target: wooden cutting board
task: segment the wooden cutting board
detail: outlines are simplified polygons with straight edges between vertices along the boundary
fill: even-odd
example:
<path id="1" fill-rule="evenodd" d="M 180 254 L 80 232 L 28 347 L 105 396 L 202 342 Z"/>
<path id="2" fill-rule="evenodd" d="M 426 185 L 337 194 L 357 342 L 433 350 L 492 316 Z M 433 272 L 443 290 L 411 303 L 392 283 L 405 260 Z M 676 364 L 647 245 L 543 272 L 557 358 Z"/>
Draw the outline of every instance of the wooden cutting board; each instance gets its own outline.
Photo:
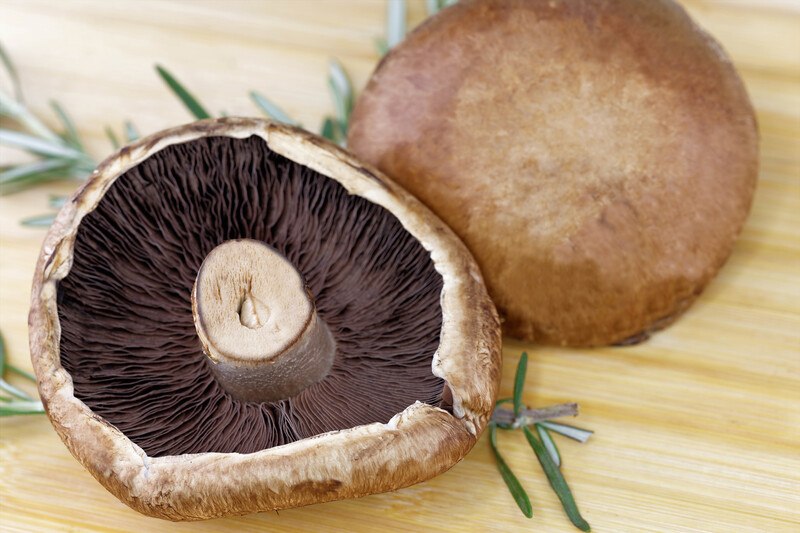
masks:
<path id="1" fill-rule="evenodd" d="M 758 112 L 763 143 L 760 182 L 751 217 L 729 263 L 696 304 L 679 322 L 641 346 L 588 350 L 547 348 L 507 341 L 501 395 L 508 395 L 519 354 L 526 349 L 531 356 L 525 401 L 535 406 L 575 400 L 582 405 L 578 424 L 597 431 L 588 445 L 560 439 L 564 470 L 584 514 L 596 531 L 800 531 L 800 3 L 793 0 L 686 0 L 688 9 L 728 50 L 743 75 Z M 331 106 L 325 84 L 326 61 L 337 56 L 361 88 L 378 58 L 372 42 L 383 33 L 384 3 L 376 0 L 354 0 L 201 2 L 0 0 L 0 39 L 18 65 L 29 106 L 49 123 L 55 123 L 47 101 L 56 97 L 71 113 L 96 156 L 110 153 L 102 130 L 107 124 L 119 133 L 124 119 L 132 119 L 145 134 L 189 120 L 187 113 L 156 77 L 152 64 L 164 63 L 214 112 L 256 114 L 246 92 L 254 88 L 268 95 L 314 131 Z M 412 531 L 570 531 L 570 527 L 521 434 L 501 434 L 500 446 L 532 498 L 536 515 L 532 521 L 522 517 L 500 479 L 484 438 L 458 466 L 432 481 L 394 493 L 300 509 L 192 524 L 173 524 L 140 516 L 109 495 L 69 454 L 43 416 L 0 420 L 0 530 L 5 531 Z M 72 191 L 76 183 L 42 187 L 0 199 L 0 320 L 14 363 L 29 369 L 26 326 L 29 286 L 43 231 L 21 227 L 17 220 L 46 211 L 47 195 Z M 414 23 L 425 15 L 422 1 L 410 2 Z M 1 149 L 0 165 L 16 155 Z"/>

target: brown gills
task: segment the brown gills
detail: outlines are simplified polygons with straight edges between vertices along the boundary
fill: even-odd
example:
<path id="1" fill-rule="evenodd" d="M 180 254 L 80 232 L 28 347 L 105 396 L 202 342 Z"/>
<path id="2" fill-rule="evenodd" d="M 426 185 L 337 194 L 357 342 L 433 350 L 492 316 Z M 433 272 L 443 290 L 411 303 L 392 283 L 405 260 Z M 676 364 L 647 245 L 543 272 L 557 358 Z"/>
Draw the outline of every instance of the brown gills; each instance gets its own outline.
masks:
<path id="1" fill-rule="evenodd" d="M 440 300 L 442 281 L 425 249 L 388 211 L 360 197 L 350 195 L 339 183 L 270 151 L 261 137 L 239 139 L 212 137 L 166 147 L 116 180 L 94 211 L 85 216 L 77 235 L 72 270 L 58 286 L 58 307 L 61 326 L 61 362 L 73 379 L 76 396 L 152 456 L 208 452 L 253 452 L 334 430 L 387 420 L 417 400 L 439 406 L 444 382 L 431 373 L 432 357 L 438 346 L 442 319 Z M 214 379 L 196 333 L 191 310 L 191 290 L 202 261 L 213 248 L 227 240 L 244 238 L 264 241 L 282 253 L 303 276 L 314 297 L 319 314 L 335 337 L 337 352 L 329 376 L 293 397 L 272 403 L 241 402 L 227 394 Z"/>

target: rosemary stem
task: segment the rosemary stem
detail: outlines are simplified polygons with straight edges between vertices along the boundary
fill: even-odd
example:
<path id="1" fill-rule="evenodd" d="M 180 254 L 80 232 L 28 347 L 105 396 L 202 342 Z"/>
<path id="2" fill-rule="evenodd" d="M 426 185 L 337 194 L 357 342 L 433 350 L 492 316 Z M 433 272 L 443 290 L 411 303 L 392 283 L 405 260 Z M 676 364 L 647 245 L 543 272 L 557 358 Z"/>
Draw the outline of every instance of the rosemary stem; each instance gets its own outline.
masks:
<path id="1" fill-rule="evenodd" d="M 495 409 L 491 421 L 503 424 L 512 424 L 516 427 L 526 426 L 551 419 L 578 415 L 578 403 L 566 403 L 535 409 L 521 409 L 519 416 L 515 416 L 512 410 L 499 407 Z"/>

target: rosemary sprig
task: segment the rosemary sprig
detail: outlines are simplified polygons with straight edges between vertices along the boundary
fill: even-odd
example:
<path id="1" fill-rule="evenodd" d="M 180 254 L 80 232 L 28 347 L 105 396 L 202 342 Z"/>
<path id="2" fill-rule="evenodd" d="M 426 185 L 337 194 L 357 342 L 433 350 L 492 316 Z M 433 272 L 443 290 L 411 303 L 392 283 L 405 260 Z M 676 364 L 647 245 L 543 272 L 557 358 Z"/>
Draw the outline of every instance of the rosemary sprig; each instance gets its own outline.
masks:
<path id="1" fill-rule="evenodd" d="M 45 412 L 42 403 L 32 397 L 24 391 L 9 383 L 4 379 L 6 371 L 10 371 L 36 383 L 35 377 L 29 373 L 8 363 L 6 359 L 6 345 L 1 332 L 0 335 L 0 403 L 0 416 L 7 416 L 29 414 L 40 414 Z"/>
<path id="2" fill-rule="evenodd" d="M 496 433 L 498 429 L 512 430 L 521 428 L 548 479 L 549 483 L 561 502 L 566 513 L 573 525 L 583 531 L 590 531 L 590 526 L 580 514 L 571 491 L 560 469 L 562 463 L 560 453 L 549 431 L 563 434 L 584 443 L 593 432 L 553 422 L 546 418 L 577 415 L 577 403 L 563 404 L 541 409 L 527 409 L 522 402 L 522 398 L 528 359 L 527 353 L 522 353 L 515 374 L 513 398 L 499 400 L 489 424 L 489 442 L 501 475 L 518 506 L 526 517 L 532 517 L 532 509 L 528 495 L 500 453 L 497 444 Z M 513 411 L 500 407 L 504 403 L 513 403 Z M 538 436 L 531 431 L 530 427 L 534 427 Z"/>
<path id="3" fill-rule="evenodd" d="M 159 65 L 156 65 L 156 69 L 159 75 L 170 88 L 180 99 L 195 118 L 199 120 L 210 118 L 212 117 L 205 109 L 189 91 L 173 77 L 171 73 Z"/>

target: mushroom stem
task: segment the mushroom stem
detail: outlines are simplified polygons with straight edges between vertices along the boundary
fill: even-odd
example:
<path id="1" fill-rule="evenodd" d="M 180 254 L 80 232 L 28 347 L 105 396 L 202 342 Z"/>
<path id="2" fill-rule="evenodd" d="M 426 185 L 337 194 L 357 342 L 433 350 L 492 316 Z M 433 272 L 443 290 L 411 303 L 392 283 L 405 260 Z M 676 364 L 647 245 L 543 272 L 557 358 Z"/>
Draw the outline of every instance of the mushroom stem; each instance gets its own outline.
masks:
<path id="1" fill-rule="evenodd" d="M 245 239 L 227 241 L 212 250 L 201 265 L 192 291 L 192 308 L 197 333 L 214 372 L 224 389 L 239 400 L 259 402 L 274 401 L 291 397 L 324 378 L 332 367 L 335 351 L 334 339 L 326 325 L 318 316 L 311 296 L 300 274 L 279 252 L 259 241 Z"/>

